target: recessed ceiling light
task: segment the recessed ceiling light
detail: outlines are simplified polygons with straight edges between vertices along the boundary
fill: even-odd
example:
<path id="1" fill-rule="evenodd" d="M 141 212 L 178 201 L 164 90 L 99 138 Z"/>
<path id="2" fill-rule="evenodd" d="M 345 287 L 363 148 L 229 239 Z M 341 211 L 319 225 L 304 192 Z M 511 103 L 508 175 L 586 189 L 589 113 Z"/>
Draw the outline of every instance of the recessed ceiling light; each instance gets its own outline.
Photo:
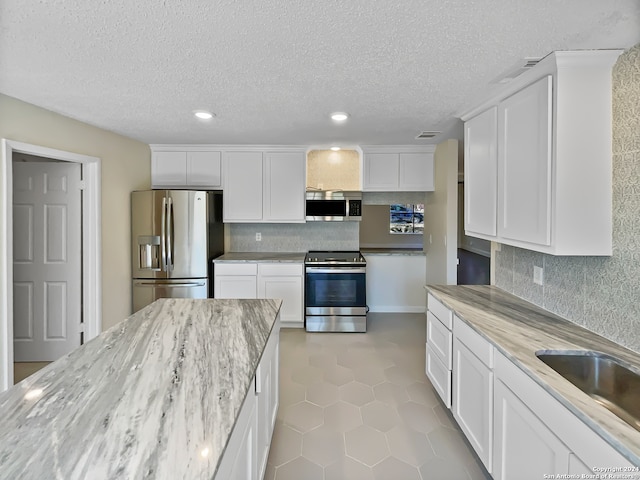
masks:
<path id="1" fill-rule="evenodd" d="M 341 149 L 341 148 L 337 146 L 334 146 L 330 148 L 333 151 L 340 151 Z"/>
<path id="2" fill-rule="evenodd" d="M 207 120 L 211 119 L 214 115 L 210 112 L 201 110 L 197 110 L 199 111 L 194 111 L 194 115 L 198 118 L 202 120 Z"/>
<path id="3" fill-rule="evenodd" d="M 337 122 L 344 122 L 349 116 L 349 114 L 344 112 L 335 112 L 331 114 L 332 121 L 333 120 Z"/>

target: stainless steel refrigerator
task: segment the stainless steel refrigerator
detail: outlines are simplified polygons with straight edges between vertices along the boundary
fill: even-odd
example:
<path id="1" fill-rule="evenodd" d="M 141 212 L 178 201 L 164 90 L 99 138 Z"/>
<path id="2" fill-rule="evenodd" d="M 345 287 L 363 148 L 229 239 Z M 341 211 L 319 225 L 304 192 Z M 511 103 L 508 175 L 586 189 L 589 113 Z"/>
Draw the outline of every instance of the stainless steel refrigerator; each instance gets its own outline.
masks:
<path id="1" fill-rule="evenodd" d="M 159 298 L 207 298 L 213 290 L 210 286 L 213 266 L 212 259 L 224 253 L 224 230 L 222 222 L 222 192 L 177 190 L 133 191 L 131 195 L 132 267 L 133 313 Z"/>

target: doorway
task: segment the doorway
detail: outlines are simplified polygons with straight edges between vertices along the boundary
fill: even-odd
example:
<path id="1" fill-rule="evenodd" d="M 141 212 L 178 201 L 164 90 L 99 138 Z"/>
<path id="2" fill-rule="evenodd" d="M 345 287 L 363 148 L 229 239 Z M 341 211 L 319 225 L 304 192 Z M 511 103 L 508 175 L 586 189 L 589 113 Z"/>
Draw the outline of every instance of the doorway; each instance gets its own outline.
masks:
<path id="1" fill-rule="evenodd" d="M 13 237 L 14 227 L 20 228 L 19 224 L 14 224 L 14 204 L 13 163 L 14 157 L 27 156 L 42 157 L 67 164 L 72 167 L 76 163 L 82 170 L 82 177 L 79 183 L 82 201 L 81 218 L 83 227 L 79 241 L 82 254 L 80 262 L 81 275 L 80 290 L 80 315 L 84 320 L 82 332 L 85 342 L 99 334 L 101 330 L 101 316 L 100 231 L 100 160 L 94 157 L 3 139 L 0 170 L 0 298 L 7 299 L 0 307 L 0 390 L 4 390 L 13 385 L 14 337 L 13 317 L 14 313 L 14 251 L 20 252 L 21 245 L 14 250 Z"/>

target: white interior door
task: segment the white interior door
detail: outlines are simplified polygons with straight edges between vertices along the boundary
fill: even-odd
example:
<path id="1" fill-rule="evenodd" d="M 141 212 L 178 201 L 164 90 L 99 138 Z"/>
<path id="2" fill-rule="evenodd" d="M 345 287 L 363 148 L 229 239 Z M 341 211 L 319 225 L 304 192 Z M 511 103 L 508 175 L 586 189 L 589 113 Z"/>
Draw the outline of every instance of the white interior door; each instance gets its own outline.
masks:
<path id="1" fill-rule="evenodd" d="M 68 162 L 13 162 L 13 263 L 14 281 L 13 285 L 14 317 L 14 362 L 56 360 L 80 345 L 81 307 L 81 260 L 81 164 Z"/>

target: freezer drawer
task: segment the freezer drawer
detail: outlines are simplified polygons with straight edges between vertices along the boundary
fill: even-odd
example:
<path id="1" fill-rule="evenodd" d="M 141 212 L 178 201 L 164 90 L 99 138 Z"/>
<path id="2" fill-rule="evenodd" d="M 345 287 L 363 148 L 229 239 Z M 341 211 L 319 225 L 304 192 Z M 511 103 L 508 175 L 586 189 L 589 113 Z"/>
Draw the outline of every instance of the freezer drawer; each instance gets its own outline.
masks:
<path id="1" fill-rule="evenodd" d="M 206 278 L 201 279 L 169 280 L 148 280 L 142 279 L 133 281 L 133 311 L 134 313 L 156 300 L 160 298 L 207 298 L 208 288 L 208 283 Z"/>

